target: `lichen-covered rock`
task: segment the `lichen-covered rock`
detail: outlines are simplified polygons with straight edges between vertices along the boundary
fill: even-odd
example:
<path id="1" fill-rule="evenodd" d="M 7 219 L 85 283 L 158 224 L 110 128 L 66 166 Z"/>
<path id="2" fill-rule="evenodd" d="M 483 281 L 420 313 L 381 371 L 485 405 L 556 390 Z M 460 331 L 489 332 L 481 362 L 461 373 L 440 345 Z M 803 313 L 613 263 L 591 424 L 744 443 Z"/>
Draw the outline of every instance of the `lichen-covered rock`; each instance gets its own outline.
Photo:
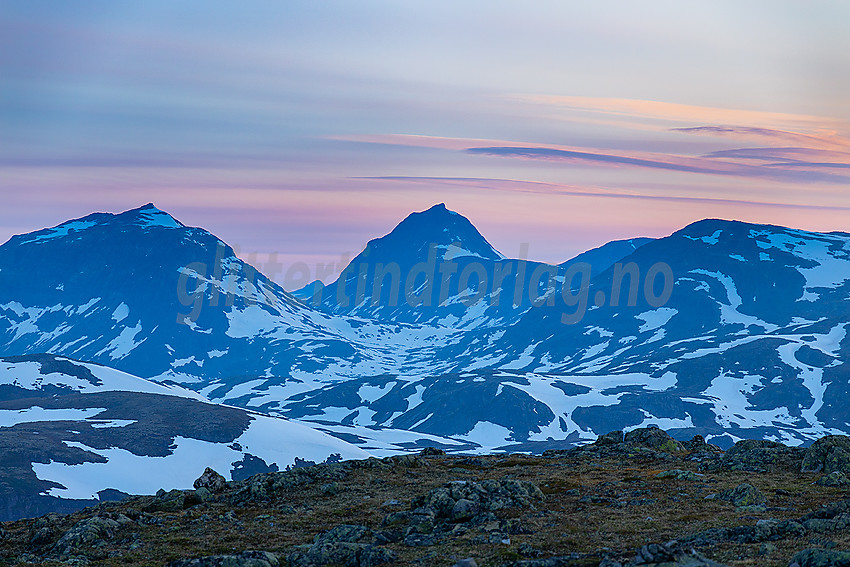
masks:
<path id="1" fill-rule="evenodd" d="M 430 465 L 428 461 L 416 455 L 406 454 L 408 455 L 403 455 L 388 457 L 387 459 L 392 465 L 410 468 L 416 468 Z"/>
<path id="2" fill-rule="evenodd" d="M 230 498 L 231 503 L 238 504 L 244 502 L 264 503 L 284 497 L 287 493 L 308 486 L 318 484 L 323 485 L 344 479 L 353 467 L 372 468 L 380 468 L 385 465 L 379 459 L 369 459 L 365 461 L 322 464 L 305 467 L 300 467 L 285 471 L 256 475 L 242 481 L 231 483 L 235 491 Z"/>
<path id="3" fill-rule="evenodd" d="M 755 487 L 747 483 L 742 483 L 734 488 L 722 492 L 718 495 L 718 499 L 730 502 L 738 507 L 753 506 L 764 504 L 767 500 L 765 496 Z"/>
<path id="4" fill-rule="evenodd" d="M 166 492 L 162 490 L 157 493 L 155 498 L 143 509 L 148 512 L 172 512 L 182 510 L 186 505 L 186 493 L 180 490 L 173 490 Z M 189 505 L 193 504 L 190 501 Z"/>
<path id="5" fill-rule="evenodd" d="M 211 556 L 198 558 L 182 559 L 171 562 L 165 567 L 278 567 L 280 564 L 280 560 L 275 554 L 263 551 L 245 551 L 239 554 Z"/>
<path id="6" fill-rule="evenodd" d="M 395 563 L 397 559 L 396 554 L 392 551 L 369 544 L 346 542 L 334 542 L 332 543 L 316 544 L 303 551 L 295 551 L 288 556 L 289 565 L 293 567 L 319 567 L 327 565 L 346 567 L 370 567 Z"/>
<path id="7" fill-rule="evenodd" d="M 193 482 L 194 489 L 204 488 L 215 494 L 223 491 L 227 486 L 227 481 L 223 476 L 212 469 L 207 467 L 201 476 Z"/>
<path id="8" fill-rule="evenodd" d="M 322 545 L 330 543 L 343 542 L 353 543 L 360 541 L 368 535 L 371 531 L 366 526 L 358 525 L 352 525 L 344 524 L 335 527 L 328 531 L 317 535 L 314 539 L 314 545 Z"/>
<path id="9" fill-rule="evenodd" d="M 842 487 L 850 485 L 850 479 L 842 472 L 838 471 L 834 471 L 821 477 L 815 484 L 822 486 L 833 487 Z"/>
<path id="10" fill-rule="evenodd" d="M 432 546 L 450 533 L 456 534 L 472 525 L 499 524 L 495 511 L 511 507 L 528 507 L 545 496 L 533 482 L 507 479 L 503 480 L 467 481 L 453 481 L 413 500 L 411 511 L 392 512 L 386 515 L 382 523 L 383 530 L 375 534 L 375 543 L 381 543 L 402 540 L 409 546 Z"/>
<path id="11" fill-rule="evenodd" d="M 121 525 L 118 521 L 110 518 L 95 516 L 77 522 L 73 527 L 60 537 L 51 550 L 51 556 L 66 557 L 87 549 L 99 547 L 105 544 L 108 540 L 112 539 Z"/>
<path id="12" fill-rule="evenodd" d="M 622 563 L 612 558 L 605 558 L 600 562 L 598 558 L 584 556 L 576 553 L 566 556 L 552 557 L 544 559 L 527 559 L 503 564 L 502 567 L 585 567 L 591 565 L 602 567 L 631 567 L 635 566 L 656 567 L 725 567 L 724 565 L 706 558 L 694 550 L 675 541 L 671 541 L 665 544 L 653 543 L 641 547 L 632 560 Z"/>
<path id="13" fill-rule="evenodd" d="M 208 488 L 204 487 L 199 487 L 193 492 L 193 497 L 200 502 L 206 502 L 210 501 L 214 499 L 214 495 Z"/>
<path id="14" fill-rule="evenodd" d="M 651 543 L 640 548 L 631 564 L 635 565 L 681 567 L 725 567 L 721 564 L 704 557 L 691 548 L 676 541 L 671 541 L 665 544 Z"/>
<path id="15" fill-rule="evenodd" d="M 412 534 L 429 534 L 433 533 L 435 527 L 436 515 L 433 509 L 426 507 L 421 507 L 413 510 L 409 514 L 409 519 L 407 522 L 407 527 L 404 531 L 404 537 L 408 536 Z"/>
<path id="16" fill-rule="evenodd" d="M 798 470 L 803 457 L 804 449 L 797 447 L 790 447 L 772 441 L 762 440 L 742 440 L 737 443 L 724 454 L 720 462 L 720 467 L 729 470 L 735 470 L 757 472 L 766 472 L 780 470 Z"/>
<path id="17" fill-rule="evenodd" d="M 705 450 L 709 446 L 705 439 L 702 435 L 696 435 L 690 440 L 681 442 L 684 448 L 689 451 L 698 451 Z"/>
<path id="18" fill-rule="evenodd" d="M 625 434 L 624 441 L 626 443 L 649 448 L 657 451 L 669 453 L 684 450 L 683 445 L 674 439 L 664 431 L 656 427 L 646 427 L 632 430 Z"/>
<path id="19" fill-rule="evenodd" d="M 607 445 L 613 445 L 621 443 L 624 441 L 624 432 L 621 430 L 615 430 L 617 431 L 612 431 L 603 435 L 598 436 L 594 444 L 602 446 Z"/>
<path id="20" fill-rule="evenodd" d="M 712 528 L 682 539 L 682 542 L 699 547 L 711 546 L 730 541 L 745 544 L 759 543 L 791 537 L 803 537 L 807 532 L 807 527 L 795 520 L 761 520 L 755 525 L 742 525 L 729 528 Z"/>
<path id="21" fill-rule="evenodd" d="M 843 551 L 816 549 L 808 549 L 797 552 L 788 567 L 850 567 L 850 552 Z"/>
<path id="22" fill-rule="evenodd" d="M 481 511 L 494 511 L 515 506 L 530 506 L 534 501 L 543 499 L 543 495 L 539 488 L 530 481 L 509 480 L 486 480 L 481 482 L 467 481 L 455 481 L 431 491 L 415 504 L 430 508 L 435 511 L 438 518 L 450 518 L 457 503 L 461 500 L 467 500 L 477 505 Z"/>
<path id="23" fill-rule="evenodd" d="M 462 498 L 455 503 L 451 512 L 451 519 L 456 522 L 462 522 L 467 521 L 475 517 L 478 513 L 480 509 L 479 503 L 469 499 Z"/>
<path id="24" fill-rule="evenodd" d="M 40 527 L 36 526 L 31 535 L 29 540 L 28 547 L 31 549 L 35 549 L 42 548 L 53 542 L 56 538 L 58 534 L 54 528 L 50 526 L 42 526 Z"/>
<path id="25" fill-rule="evenodd" d="M 805 450 L 800 469 L 803 472 L 821 472 L 828 474 L 835 472 L 850 474 L 850 437 L 842 435 L 829 435 L 818 440 Z"/>
<path id="26" fill-rule="evenodd" d="M 426 447 L 420 451 L 419 456 L 445 456 L 446 454 L 445 450 L 440 449 L 436 447 Z"/>

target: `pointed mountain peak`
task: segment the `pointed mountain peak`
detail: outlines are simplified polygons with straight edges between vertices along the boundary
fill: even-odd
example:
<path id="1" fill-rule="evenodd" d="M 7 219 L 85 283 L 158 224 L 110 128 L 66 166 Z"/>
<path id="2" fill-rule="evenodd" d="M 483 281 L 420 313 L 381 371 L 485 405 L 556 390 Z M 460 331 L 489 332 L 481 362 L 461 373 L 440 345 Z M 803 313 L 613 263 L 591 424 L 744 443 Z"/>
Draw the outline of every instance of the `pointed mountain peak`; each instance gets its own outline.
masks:
<path id="1" fill-rule="evenodd" d="M 116 214 L 108 213 L 95 213 L 79 218 L 66 221 L 56 226 L 12 237 L 8 243 L 25 244 L 41 244 L 59 238 L 78 238 L 85 232 L 95 227 L 118 227 L 124 229 L 129 226 L 133 226 L 145 228 L 155 227 L 164 228 L 184 228 L 185 226 L 167 213 L 155 207 L 152 203 Z"/>
<path id="2" fill-rule="evenodd" d="M 416 214 L 429 214 L 433 216 L 439 215 L 443 215 L 448 214 L 460 216 L 457 212 L 449 210 L 444 203 L 439 203 L 434 205 L 428 209 L 419 213 L 413 213 Z"/>
<path id="3" fill-rule="evenodd" d="M 487 259 L 498 260 L 504 258 L 481 234 L 469 220 L 461 214 L 447 208 L 444 203 L 439 203 L 424 211 L 411 213 L 387 235 L 369 243 L 373 246 L 379 244 L 384 245 L 391 243 L 411 249 L 426 249 L 431 246 L 436 246 L 456 256 L 477 256 Z"/>
<path id="4" fill-rule="evenodd" d="M 126 211 L 115 216 L 115 220 L 126 220 L 140 226 L 147 227 L 180 228 L 185 226 L 169 214 L 158 208 L 152 203 L 148 203 L 140 207 Z"/>

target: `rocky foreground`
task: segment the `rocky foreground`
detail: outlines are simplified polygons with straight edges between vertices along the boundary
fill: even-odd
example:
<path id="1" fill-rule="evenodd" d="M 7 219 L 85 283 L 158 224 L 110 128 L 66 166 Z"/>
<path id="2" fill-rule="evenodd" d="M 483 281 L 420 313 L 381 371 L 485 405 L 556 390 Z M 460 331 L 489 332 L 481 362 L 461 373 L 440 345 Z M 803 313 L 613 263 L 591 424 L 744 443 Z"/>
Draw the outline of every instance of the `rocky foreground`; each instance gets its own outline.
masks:
<path id="1" fill-rule="evenodd" d="M 795 448 L 768 441 L 741 441 L 725 452 L 697 437 L 687 442 L 676 441 L 660 430 L 651 428 L 603 435 L 593 445 L 535 455 L 447 456 L 432 448 L 415 455 L 316 465 L 229 482 L 209 468 L 195 483 L 195 490 L 167 492 L 101 504 L 67 516 L 50 514 L 41 518 L 4 523 L 0 529 L 0 564 L 143 565 L 247 567 L 412 565 L 564 567 L 773 565 L 785 567 L 850 566 L 850 499 L 846 498 L 850 465 L 850 437 L 826 436 L 807 448 Z"/>

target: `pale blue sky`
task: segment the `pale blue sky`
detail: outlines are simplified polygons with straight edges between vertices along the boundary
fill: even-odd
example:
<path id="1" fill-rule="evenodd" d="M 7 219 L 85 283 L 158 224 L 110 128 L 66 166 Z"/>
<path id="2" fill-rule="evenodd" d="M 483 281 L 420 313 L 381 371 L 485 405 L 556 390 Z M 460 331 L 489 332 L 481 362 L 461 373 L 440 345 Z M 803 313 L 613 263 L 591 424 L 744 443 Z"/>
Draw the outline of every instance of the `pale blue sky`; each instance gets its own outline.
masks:
<path id="1" fill-rule="evenodd" d="M 850 2 L 678 2 L 242 2 L 0 2 L 0 240 L 96 210 L 117 211 L 152 201 L 185 222 L 210 229 L 262 265 L 274 251 L 284 263 L 334 261 L 388 230 L 407 213 L 442 202 L 468 216 L 495 246 L 510 256 L 526 241 L 534 258 L 557 262 L 612 238 L 666 234 L 696 219 L 714 216 L 826 230 L 850 230 L 850 103 L 850 33 Z"/>

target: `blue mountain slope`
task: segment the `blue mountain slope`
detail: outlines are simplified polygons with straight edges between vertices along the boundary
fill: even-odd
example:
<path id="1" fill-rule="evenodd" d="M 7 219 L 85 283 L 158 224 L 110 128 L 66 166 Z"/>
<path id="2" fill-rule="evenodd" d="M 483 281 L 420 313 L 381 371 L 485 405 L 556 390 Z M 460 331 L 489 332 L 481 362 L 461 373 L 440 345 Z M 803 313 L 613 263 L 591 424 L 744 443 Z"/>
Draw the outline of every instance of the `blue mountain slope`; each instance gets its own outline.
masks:
<path id="1" fill-rule="evenodd" d="M 560 280 L 572 261 L 558 266 L 518 259 L 508 259 L 495 250 L 465 217 L 438 204 L 425 211 L 411 214 L 387 235 L 369 242 L 364 250 L 345 269 L 337 280 L 325 287 L 317 281 L 295 292 L 296 296 L 333 314 L 353 315 L 382 321 L 437 325 L 460 329 L 491 328 L 513 324 L 525 312 L 560 290 Z M 633 239 L 614 242 L 585 253 L 573 260 L 591 262 L 596 273 L 603 270 L 650 239 Z"/>
<path id="2" fill-rule="evenodd" d="M 377 306 L 366 300 L 347 307 L 330 302 L 315 306 L 290 295 L 240 261 L 225 244 L 203 230 L 185 227 L 163 212 L 147 207 L 118 215 L 95 215 L 11 240 L 0 249 L 0 354 L 8 356 L 48 351 L 104 363 L 146 377 L 182 383 L 216 401 L 296 418 L 367 446 L 389 451 L 427 442 L 456 448 L 545 447 L 557 442 L 586 440 L 613 429 L 657 424 L 685 436 L 698 432 L 724 444 L 741 437 L 770 437 L 797 444 L 826 433 L 850 432 L 850 415 L 842 400 L 850 391 L 846 362 L 850 356 L 846 327 L 850 317 L 850 236 L 843 233 L 824 234 L 723 220 L 699 221 L 663 239 L 613 243 L 557 267 L 556 285 L 567 279 L 567 289 L 542 290 L 536 303 L 502 311 L 490 289 L 477 311 L 460 301 L 465 293 L 449 290 L 445 304 L 428 306 L 388 305 L 382 299 L 391 291 L 379 285 Z M 481 266 L 486 278 L 505 262 L 466 220 L 438 206 L 406 221 L 359 256 L 367 276 L 380 265 L 398 264 L 400 273 L 428 260 Z M 506 283 L 528 290 L 536 280 L 527 273 Z M 343 291 L 355 297 L 359 280 L 342 277 Z M 548 282 L 547 265 L 537 265 L 541 281 Z M 596 273 L 598 258 L 615 263 Z"/>
<path id="3" fill-rule="evenodd" d="M 358 364 L 370 369 L 386 356 L 384 349 L 404 350 L 397 341 L 409 340 L 419 346 L 416 336 L 399 338 L 399 328 L 328 316 L 311 309 L 236 257 L 232 249 L 207 231 L 186 227 L 150 204 L 118 215 L 96 214 L 28 235 L 15 236 L 0 248 L 0 354 L 17 355 L 46 352 L 103 363 L 150 378 L 169 379 L 201 388 L 216 380 L 239 382 L 241 377 L 262 375 L 290 377 L 335 367 L 338 373 L 359 373 Z"/>
<path id="4" fill-rule="evenodd" d="M 403 381 L 393 377 L 368 382 L 386 392 L 378 398 L 362 399 L 340 396 L 334 385 L 287 400 L 281 410 L 304 419 L 330 415 L 361 415 L 368 410 L 375 424 L 405 425 L 423 433 L 436 434 L 453 427 L 461 436 L 486 446 L 543 444 L 558 439 L 589 439 L 608 430 L 658 424 L 684 437 L 698 433 L 726 445 L 739 438 L 772 438 L 798 444 L 824 434 L 850 431 L 850 412 L 842 401 L 848 393 L 850 344 L 846 331 L 850 315 L 850 236 L 843 233 L 824 234 L 730 221 L 706 220 L 644 245 L 621 261 L 622 279 L 614 266 L 583 281 L 579 272 L 571 292 L 578 300 L 568 305 L 562 298 L 527 312 L 511 327 L 469 334 L 463 342 L 445 347 L 439 354 L 447 360 L 463 361 L 453 373 Z M 510 391 L 515 411 L 456 412 L 445 393 L 454 392 L 460 409 L 467 400 L 496 399 Z M 655 268 L 655 285 L 646 289 L 646 277 Z M 619 299 L 614 305 L 612 290 L 621 278 Z M 670 296 L 661 304 L 665 280 L 670 283 Z M 477 429 L 465 422 L 476 414 Z M 636 291 L 632 306 L 629 300 L 630 290 Z"/>
<path id="5" fill-rule="evenodd" d="M 618 240 L 609 242 L 601 246 L 582 253 L 559 265 L 559 267 L 566 268 L 579 262 L 584 262 L 591 266 L 591 276 L 594 277 L 629 255 L 642 246 L 654 240 L 650 238 L 631 238 L 633 239 Z"/>
<path id="6" fill-rule="evenodd" d="M 195 393 L 178 387 L 160 385 L 110 368 L 49 355 L 0 358 L 0 452 L 4 460 L 0 472 L 0 522 L 57 511 L 69 512 L 121 494 L 152 494 L 161 488 L 188 489 L 208 465 L 230 479 L 241 479 L 257 473 L 283 469 L 296 463 L 295 458 L 320 462 L 332 457 L 365 458 L 368 454 L 344 442 L 297 423 L 210 403 Z"/>

